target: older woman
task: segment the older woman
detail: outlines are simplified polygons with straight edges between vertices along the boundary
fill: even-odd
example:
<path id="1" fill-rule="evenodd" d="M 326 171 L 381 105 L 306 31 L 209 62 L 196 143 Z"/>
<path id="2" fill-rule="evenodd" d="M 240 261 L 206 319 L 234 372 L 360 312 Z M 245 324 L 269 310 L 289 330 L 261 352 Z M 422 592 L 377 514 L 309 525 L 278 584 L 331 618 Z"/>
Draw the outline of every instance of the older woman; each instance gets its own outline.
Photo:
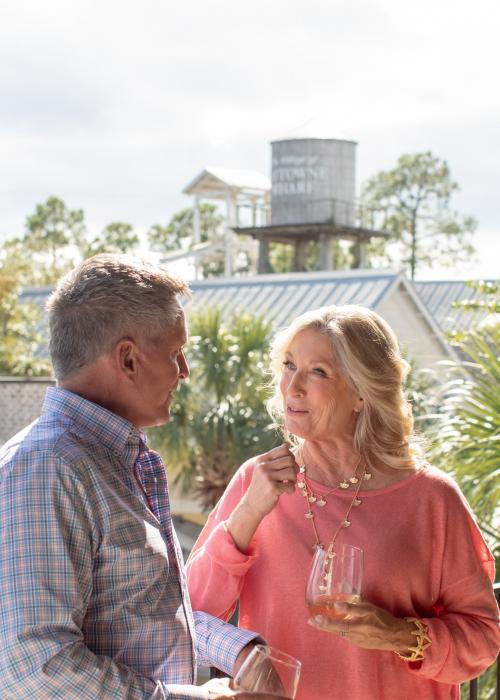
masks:
<path id="1" fill-rule="evenodd" d="M 376 313 L 358 306 L 329 307 L 305 313 L 277 337 L 272 349 L 275 394 L 269 405 L 273 414 L 282 416 L 286 432 L 295 438 L 293 452 L 285 445 L 247 461 L 237 472 L 203 530 L 188 563 L 188 584 L 194 607 L 227 619 L 240 599 L 239 625 L 258 630 L 269 643 L 303 660 L 298 700 L 320 700 L 330 698 L 376 699 L 459 698 L 459 684 L 481 673 L 495 658 L 499 645 L 498 609 L 491 589 L 495 565 L 468 505 L 454 481 L 425 462 L 412 435 L 413 420 L 402 387 L 409 366 L 401 357 L 393 331 Z M 314 550 L 317 546 L 335 552 L 345 543 L 364 549 L 365 563 L 362 602 L 337 604 L 339 618 L 310 617 L 303 596 Z"/>

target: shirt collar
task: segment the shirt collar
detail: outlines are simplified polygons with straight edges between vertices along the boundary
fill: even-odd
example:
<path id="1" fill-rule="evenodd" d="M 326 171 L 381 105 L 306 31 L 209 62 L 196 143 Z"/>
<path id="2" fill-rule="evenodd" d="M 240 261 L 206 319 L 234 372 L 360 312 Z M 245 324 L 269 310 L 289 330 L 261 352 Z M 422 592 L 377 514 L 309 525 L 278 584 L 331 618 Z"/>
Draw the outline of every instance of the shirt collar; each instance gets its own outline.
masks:
<path id="1" fill-rule="evenodd" d="M 81 437 L 93 436 L 102 445 L 120 456 L 124 461 L 128 461 L 132 450 L 137 456 L 140 448 L 141 441 L 146 444 L 146 436 L 130 422 L 105 408 L 86 399 L 68 390 L 57 387 L 48 387 L 43 406 L 43 414 L 56 414 L 58 418 L 71 424 L 71 429 L 74 434 Z"/>

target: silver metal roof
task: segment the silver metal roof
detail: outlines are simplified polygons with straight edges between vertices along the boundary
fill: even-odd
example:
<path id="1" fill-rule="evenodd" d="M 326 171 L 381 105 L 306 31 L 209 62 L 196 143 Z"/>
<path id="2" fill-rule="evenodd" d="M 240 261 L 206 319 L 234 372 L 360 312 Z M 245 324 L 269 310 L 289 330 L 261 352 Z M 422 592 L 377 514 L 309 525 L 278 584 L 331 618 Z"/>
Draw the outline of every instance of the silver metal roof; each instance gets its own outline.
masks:
<path id="1" fill-rule="evenodd" d="M 310 309 L 331 304 L 360 304 L 376 309 L 399 277 L 398 273 L 390 272 L 378 273 L 373 271 L 357 273 L 337 273 L 333 272 L 274 274 L 243 278 L 203 280 L 192 282 L 193 300 L 188 308 L 195 310 L 201 310 L 215 305 L 221 309 L 223 316 L 228 316 L 237 311 L 262 315 L 274 324 L 275 328 L 285 327 L 296 316 Z"/>
<path id="2" fill-rule="evenodd" d="M 452 309 L 452 301 L 475 298 L 478 294 L 463 281 L 418 281 L 411 283 L 398 273 L 390 271 L 378 272 L 371 270 L 363 271 L 357 270 L 349 272 L 318 272 L 260 275 L 248 277 L 225 279 L 217 278 L 191 282 L 193 300 L 187 309 L 200 310 L 216 305 L 221 308 L 223 315 L 228 316 L 236 310 L 264 315 L 278 328 L 287 325 L 293 318 L 306 310 L 329 304 L 360 304 L 376 309 L 399 278 L 413 287 L 429 313 L 441 330 L 447 331 L 457 327 L 464 329 L 469 328 L 484 318 L 485 314 Z M 43 309 L 51 287 L 26 289 L 21 295 L 21 300 L 33 302 Z"/>
<path id="3" fill-rule="evenodd" d="M 459 300 L 470 300 L 478 297 L 478 293 L 463 281 L 417 281 L 413 283 L 419 296 L 439 326 L 444 331 L 450 331 L 457 328 L 464 330 L 476 325 L 486 317 L 488 313 L 477 311 L 472 312 L 452 308 L 452 302 Z"/>
<path id="4" fill-rule="evenodd" d="M 223 192 L 225 186 L 234 189 L 244 189 L 268 192 L 271 188 L 271 182 L 269 177 L 259 172 L 253 171 L 231 169 L 211 166 L 207 166 L 182 189 L 183 193 L 188 194 L 195 194 L 198 192 L 202 192 L 206 181 L 210 183 L 210 189 L 214 187 L 214 181 L 221 187 Z"/>

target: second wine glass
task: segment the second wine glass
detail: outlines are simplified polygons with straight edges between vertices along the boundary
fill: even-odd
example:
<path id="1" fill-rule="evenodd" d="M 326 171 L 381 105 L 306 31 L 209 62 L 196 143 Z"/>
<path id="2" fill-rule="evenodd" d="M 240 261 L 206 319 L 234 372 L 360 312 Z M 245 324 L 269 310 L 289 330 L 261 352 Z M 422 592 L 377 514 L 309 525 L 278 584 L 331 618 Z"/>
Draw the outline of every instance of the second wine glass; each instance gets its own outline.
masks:
<path id="1" fill-rule="evenodd" d="M 234 679 L 235 688 L 248 691 L 265 693 L 294 700 L 297 690 L 301 667 L 301 662 L 293 657 L 275 648 L 264 645 L 257 644 L 246 658 Z"/>

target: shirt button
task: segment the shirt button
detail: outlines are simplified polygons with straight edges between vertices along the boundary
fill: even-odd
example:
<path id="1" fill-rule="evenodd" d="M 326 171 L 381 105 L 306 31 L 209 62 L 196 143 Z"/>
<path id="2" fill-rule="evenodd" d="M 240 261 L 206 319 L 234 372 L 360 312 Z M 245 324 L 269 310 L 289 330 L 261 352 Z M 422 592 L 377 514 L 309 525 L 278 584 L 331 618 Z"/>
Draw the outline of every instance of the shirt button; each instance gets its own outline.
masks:
<path id="1" fill-rule="evenodd" d="M 119 451 L 117 450 L 113 450 L 113 454 L 114 456 L 118 456 L 119 455 Z"/>

